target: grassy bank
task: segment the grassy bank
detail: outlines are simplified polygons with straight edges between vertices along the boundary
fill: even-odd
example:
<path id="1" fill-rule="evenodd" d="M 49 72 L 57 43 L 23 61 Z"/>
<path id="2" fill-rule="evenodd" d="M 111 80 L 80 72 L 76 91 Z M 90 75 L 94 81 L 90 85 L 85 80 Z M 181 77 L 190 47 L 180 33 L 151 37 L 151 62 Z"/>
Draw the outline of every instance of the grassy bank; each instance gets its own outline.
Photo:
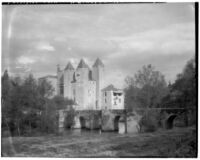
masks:
<path id="1" fill-rule="evenodd" d="M 63 135 L 58 136 L 52 135 L 40 137 L 22 137 L 6 138 L 2 138 L 2 156 L 27 157 L 153 157 L 196 157 L 196 136 L 194 130 L 191 126 L 190 128 L 176 128 L 172 130 L 161 130 L 153 133 L 131 134 L 126 134 L 122 135 L 114 133 L 103 133 L 99 135 L 90 133 L 81 134 Z"/>

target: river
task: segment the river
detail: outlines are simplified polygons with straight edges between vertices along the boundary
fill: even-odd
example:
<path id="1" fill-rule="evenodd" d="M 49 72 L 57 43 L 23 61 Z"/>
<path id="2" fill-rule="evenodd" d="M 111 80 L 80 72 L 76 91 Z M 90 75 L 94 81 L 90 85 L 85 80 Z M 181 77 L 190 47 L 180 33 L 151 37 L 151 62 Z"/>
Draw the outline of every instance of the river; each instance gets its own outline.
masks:
<path id="1" fill-rule="evenodd" d="M 96 135 L 94 134 L 98 135 L 102 135 L 100 134 L 106 135 L 111 134 L 109 135 L 124 134 L 125 132 L 125 124 L 123 123 L 119 123 L 118 128 L 120 129 L 117 131 L 101 131 L 101 129 L 97 130 L 81 129 L 67 129 L 62 133 L 65 135 L 89 135 L 87 134 Z"/>

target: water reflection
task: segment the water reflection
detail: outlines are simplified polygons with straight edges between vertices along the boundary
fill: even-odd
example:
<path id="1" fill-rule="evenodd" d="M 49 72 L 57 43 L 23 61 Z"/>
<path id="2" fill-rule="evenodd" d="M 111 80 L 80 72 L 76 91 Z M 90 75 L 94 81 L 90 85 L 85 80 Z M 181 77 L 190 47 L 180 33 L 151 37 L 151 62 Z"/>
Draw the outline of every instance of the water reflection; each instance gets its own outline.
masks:
<path id="1" fill-rule="evenodd" d="M 102 134 L 102 132 L 99 128 L 99 130 L 95 130 L 83 129 L 66 129 L 64 132 L 65 135 L 81 135 L 88 134 L 86 135 L 90 134 L 94 134 L 98 135 Z"/>
<path id="2" fill-rule="evenodd" d="M 124 134 L 125 132 L 125 123 L 119 122 L 118 126 L 119 130 L 118 133 L 120 134 Z"/>
<path id="3" fill-rule="evenodd" d="M 87 135 L 90 134 L 95 135 L 99 135 L 103 134 L 101 135 L 114 134 L 124 134 L 125 132 L 125 124 L 123 123 L 119 123 L 118 126 L 119 130 L 117 131 L 103 131 L 100 129 L 95 130 L 85 129 L 65 129 L 64 131 L 64 135 L 85 135 L 83 134 Z"/>

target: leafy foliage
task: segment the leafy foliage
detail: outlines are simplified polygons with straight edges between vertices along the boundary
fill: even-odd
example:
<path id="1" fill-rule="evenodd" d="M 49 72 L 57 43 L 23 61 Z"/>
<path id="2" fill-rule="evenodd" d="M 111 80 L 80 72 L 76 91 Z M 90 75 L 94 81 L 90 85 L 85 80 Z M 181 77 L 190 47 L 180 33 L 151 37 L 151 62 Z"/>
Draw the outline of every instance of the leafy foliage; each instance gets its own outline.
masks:
<path id="1" fill-rule="evenodd" d="M 163 75 L 158 71 L 156 71 L 154 67 L 151 65 L 146 65 L 148 66 L 143 66 L 142 70 L 140 70 L 136 73 L 134 77 L 128 77 L 125 79 L 127 86 L 125 90 L 125 103 L 127 110 L 131 110 L 130 111 L 134 108 L 147 108 L 158 107 L 160 104 L 162 98 L 166 95 L 168 91 L 167 87 L 166 82 Z"/>
<path id="2" fill-rule="evenodd" d="M 156 131 L 159 126 L 159 120 L 160 116 L 159 118 L 160 113 L 158 111 L 154 110 L 147 110 L 139 122 L 141 132 L 151 132 Z"/>
<path id="3" fill-rule="evenodd" d="M 197 101 L 196 94 L 197 96 L 196 88 L 197 84 L 196 69 L 195 61 L 196 60 L 192 59 L 188 61 L 182 72 L 183 73 L 178 74 L 176 79 L 174 83 L 173 84 L 169 86 L 170 93 L 162 99 L 162 103 L 164 107 L 171 107 L 180 108 L 191 109 L 192 114 L 189 116 L 196 117 L 196 107 Z M 188 111 L 190 110 L 187 110 L 185 113 L 185 124 L 188 125 Z M 193 119 L 193 125 L 195 123 L 197 122 Z"/>
<path id="4" fill-rule="evenodd" d="M 75 116 L 75 109 L 74 111 L 73 107 L 70 107 L 68 111 L 67 110 L 67 115 L 65 119 L 64 124 L 65 128 L 72 128 L 70 127 L 74 126 L 75 122 L 74 120 Z"/>
<path id="5" fill-rule="evenodd" d="M 42 132 L 46 133 L 55 132 L 57 128 L 57 110 L 66 108 L 68 104 L 72 105 L 74 101 L 66 99 L 62 97 L 55 97 L 51 98 L 53 91 L 52 85 L 45 80 L 39 83 L 36 80 L 33 76 L 34 75 L 30 75 L 23 80 L 19 77 L 10 78 L 6 70 L 2 78 L 2 131 L 9 130 L 12 135 L 31 135 L 35 132 Z"/>

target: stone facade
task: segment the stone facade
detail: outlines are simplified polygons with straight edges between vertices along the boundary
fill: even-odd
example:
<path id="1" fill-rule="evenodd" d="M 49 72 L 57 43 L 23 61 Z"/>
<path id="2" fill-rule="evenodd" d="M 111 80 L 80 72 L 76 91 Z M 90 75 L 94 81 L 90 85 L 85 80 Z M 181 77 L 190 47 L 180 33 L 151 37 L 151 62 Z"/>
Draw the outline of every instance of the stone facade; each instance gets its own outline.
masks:
<path id="1" fill-rule="evenodd" d="M 123 90 L 117 89 L 112 85 L 109 85 L 109 86 L 103 89 L 102 90 L 102 109 L 109 110 L 118 110 L 122 109 L 123 111 L 124 107 L 124 95 Z"/>
<path id="2" fill-rule="evenodd" d="M 64 69 L 60 69 L 59 64 L 57 67 L 57 71 L 56 82 L 53 84 L 56 89 L 56 94 L 64 97 L 73 100 L 75 104 L 73 106 L 76 114 L 74 118 L 74 125 L 71 126 L 71 128 L 101 129 L 103 131 L 110 131 L 119 130 L 119 126 L 120 118 L 124 120 L 124 94 L 122 90 L 116 88 L 112 85 L 107 86 L 109 87 L 104 88 L 104 77 L 105 79 L 104 70 L 104 65 L 100 59 L 96 60 L 92 67 L 92 69 L 87 65 L 83 59 L 81 59 L 76 69 L 73 66 L 70 61 Z M 68 117 L 67 105 L 66 108 L 67 109 L 58 111 L 58 124 L 59 130 L 63 130 L 66 126 L 65 125 L 67 115 Z M 124 125 L 124 121 L 120 124 Z"/>
<path id="3" fill-rule="evenodd" d="M 69 62 L 64 70 L 61 70 L 59 66 L 58 65 L 57 72 L 57 94 L 62 96 L 66 98 L 74 100 L 75 104 L 75 109 L 78 110 L 101 110 L 101 90 L 103 86 L 104 82 L 103 80 L 104 78 L 104 66 L 100 59 L 97 59 L 93 66 L 92 65 L 92 69 L 87 65 L 83 59 L 82 58 L 75 70 L 74 68 L 70 62 Z"/>

